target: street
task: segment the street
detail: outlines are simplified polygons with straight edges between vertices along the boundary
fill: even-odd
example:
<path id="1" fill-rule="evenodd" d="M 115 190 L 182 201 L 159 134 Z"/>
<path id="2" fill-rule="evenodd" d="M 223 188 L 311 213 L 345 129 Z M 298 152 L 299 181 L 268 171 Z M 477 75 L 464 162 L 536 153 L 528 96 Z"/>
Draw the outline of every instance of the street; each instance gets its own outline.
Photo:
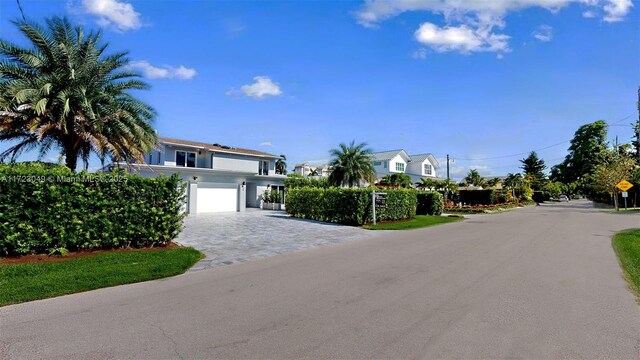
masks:
<path id="1" fill-rule="evenodd" d="M 411 231 L 388 232 L 383 235 L 194 272 L 167 279 L 117 287 L 0 308 L 0 359 L 63 358 L 234 358 L 259 359 L 308 358 L 601 358 L 636 359 L 640 357 L 640 308 L 627 285 L 610 242 L 615 231 L 640 226 L 640 216 L 607 213 L 593 208 L 590 202 L 582 200 L 523 208 L 501 214 L 473 216 L 461 222 Z"/>

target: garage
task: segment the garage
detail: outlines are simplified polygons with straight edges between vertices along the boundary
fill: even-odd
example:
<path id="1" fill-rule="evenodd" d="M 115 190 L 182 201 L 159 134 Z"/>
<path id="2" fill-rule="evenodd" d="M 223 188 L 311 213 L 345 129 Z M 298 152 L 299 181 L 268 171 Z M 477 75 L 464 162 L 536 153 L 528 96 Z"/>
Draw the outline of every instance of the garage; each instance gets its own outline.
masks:
<path id="1" fill-rule="evenodd" d="M 196 213 L 233 212 L 238 210 L 238 189 L 236 184 L 208 183 L 198 183 L 197 187 L 196 204 Z"/>

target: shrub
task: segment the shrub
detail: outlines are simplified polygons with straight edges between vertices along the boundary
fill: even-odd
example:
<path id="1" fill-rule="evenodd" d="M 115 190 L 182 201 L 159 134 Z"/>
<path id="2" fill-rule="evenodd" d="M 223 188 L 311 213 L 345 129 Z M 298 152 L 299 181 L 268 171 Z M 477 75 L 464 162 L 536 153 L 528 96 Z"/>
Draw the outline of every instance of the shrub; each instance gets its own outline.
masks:
<path id="1" fill-rule="evenodd" d="M 285 187 L 288 189 L 304 187 L 323 188 L 329 188 L 328 178 L 315 178 L 296 176 L 292 176 L 288 177 L 284 180 Z"/>
<path id="2" fill-rule="evenodd" d="M 371 221 L 372 217 L 372 188 L 341 188 L 331 187 L 326 189 L 320 188 L 303 187 L 290 189 L 287 196 L 286 211 L 293 216 L 301 218 L 352 225 L 361 225 Z M 385 209 L 376 209 L 376 220 L 399 220 L 415 217 L 417 200 L 415 190 L 396 189 L 394 190 L 384 190 L 387 196 Z"/>
<path id="3" fill-rule="evenodd" d="M 490 205 L 494 203 L 495 199 L 494 190 L 459 190 L 459 201 L 465 204 L 472 205 Z"/>
<path id="4" fill-rule="evenodd" d="M 269 189 L 265 190 L 261 196 L 262 200 L 267 203 L 281 203 L 282 201 L 280 192 L 276 190 L 267 190 Z"/>
<path id="5" fill-rule="evenodd" d="M 38 163 L 0 165 L 0 183 L 2 187 L 0 194 L 0 255 L 59 252 L 63 249 L 69 250 L 159 246 L 165 245 L 181 232 L 183 215 L 181 210 L 185 202 L 184 185 L 177 175 L 170 177 L 146 178 L 123 173 L 101 174 L 75 173 L 64 167 Z"/>
<path id="6" fill-rule="evenodd" d="M 417 202 L 416 215 L 441 215 L 444 207 L 444 203 L 442 194 L 435 192 L 421 192 L 423 191 L 417 193 Z"/>

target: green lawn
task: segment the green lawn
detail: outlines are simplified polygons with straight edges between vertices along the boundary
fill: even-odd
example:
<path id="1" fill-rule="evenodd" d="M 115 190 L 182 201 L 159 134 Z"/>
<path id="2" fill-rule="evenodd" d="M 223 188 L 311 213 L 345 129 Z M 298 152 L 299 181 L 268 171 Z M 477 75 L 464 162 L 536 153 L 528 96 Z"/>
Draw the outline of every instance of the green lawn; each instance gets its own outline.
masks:
<path id="1" fill-rule="evenodd" d="M 10 264 L 0 264 L 0 306 L 80 292 L 94 289 L 144 281 L 172 276 L 183 273 L 205 256 L 194 248 L 170 248 L 168 249 L 103 252 L 94 255 L 71 258 L 67 260 L 56 262 L 41 262 Z"/>
<path id="2" fill-rule="evenodd" d="M 630 283 L 632 289 L 640 296 L 640 229 L 631 229 L 618 232 L 613 238 L 613 246 L 619 258 L 627 278 Z"/>
<path id="3" fill-rule="evenodd" d="M 365 225 L 364 228 L 372 230 L 404 230 L 413 229 L 432 226 L 446 223 L 455 222 L 463 219 L 460 217 L 433 216 L 423 215 L 418 215 L 414 218 L 409 220 L 389 223 L 383 223 L 375 225 Z"/>

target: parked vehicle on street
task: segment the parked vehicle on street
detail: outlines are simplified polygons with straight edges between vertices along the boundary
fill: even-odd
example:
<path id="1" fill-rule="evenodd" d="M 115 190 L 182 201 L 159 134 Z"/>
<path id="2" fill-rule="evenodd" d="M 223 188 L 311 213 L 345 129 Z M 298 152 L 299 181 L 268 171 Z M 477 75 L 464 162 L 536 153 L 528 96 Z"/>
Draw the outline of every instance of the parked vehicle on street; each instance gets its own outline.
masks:
<path id="1" fill-rule="evenodd" d="M 565 195 L 560 195 L 559 197 L 559 201 L 562 202 L 568 202 L 569 200 L 569 198 Z"/>

